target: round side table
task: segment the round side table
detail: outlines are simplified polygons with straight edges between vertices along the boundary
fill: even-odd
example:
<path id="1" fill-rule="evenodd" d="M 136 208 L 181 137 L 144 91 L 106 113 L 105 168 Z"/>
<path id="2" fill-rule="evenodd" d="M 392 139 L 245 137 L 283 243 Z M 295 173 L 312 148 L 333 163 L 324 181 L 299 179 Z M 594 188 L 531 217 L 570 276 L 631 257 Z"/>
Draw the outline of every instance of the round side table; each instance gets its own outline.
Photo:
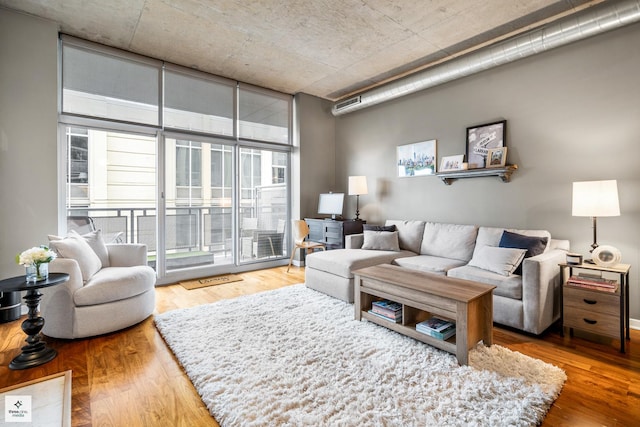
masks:
<path id="1" fill-rule="evenodd" d="M 47 279 L 33 283 L 27 283 L 25 276 L 19 276 L 2 280 L 0 282 L 0 291 L 7 292 L 26 291 L 24 299 L 29 310 L 27 319 L 24 320 L 21 326 L 23 331 L 27 334 L 26 345 L 21 348 L 22 352 L 10 362 L 9 368 L 15 370 L 31 368 L 48 362 L 52 360 L 58 355 L 54 349 L 47 347 L 45 342 L 41 338 L 40 332 L 45 324 L 45 318 L 38 316 L 38 308 L 42 295 L 39 291 L 39 289 L 57 285 L 69 280 L 69 275 L 62 273 L 50 273 Z"/>

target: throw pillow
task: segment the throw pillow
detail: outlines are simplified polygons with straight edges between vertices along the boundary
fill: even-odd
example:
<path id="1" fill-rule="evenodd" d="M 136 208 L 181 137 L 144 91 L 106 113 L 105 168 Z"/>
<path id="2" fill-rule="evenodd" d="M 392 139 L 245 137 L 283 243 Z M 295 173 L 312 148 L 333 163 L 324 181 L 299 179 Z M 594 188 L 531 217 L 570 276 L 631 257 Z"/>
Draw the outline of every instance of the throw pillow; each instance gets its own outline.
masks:
<path id="1" fill-rule="evenodd" d="M 505 230 L 502 235 L 501 239 L 498 246 L 504 248 L 512 248 L 525 249 L 526 251 L 524 258 L 532 257 L 543 253 L 547 245 L 548 237 L 542 237 L 528 236 L 511 232 Z M 518 265 L 514 273 L 520 275 L 522 274 L 522 266 Z"/>
<path id="2" fill-rule="evenodd" d="M 398 233 L 397 231 L 392 232 L 388 231 L 379 231 L 363 230 L 364 237 L 364 241 L 361 249 L 376 250 L 394 251 L 398 252 L 400 250 L 399 246 Z"/>
<path id="3" fill-rule="evenodd" d="M 504 248 L 488 246 L 481 247 L 471 260 L 468 265 L 490 271 L 504 276 L 508 276 L 513 273 L 524 257 L 526 249 Z"/>
<path id="4" fill-rule="evenodd" d="M 363 226 L 363 230 L 376 231 L 385 231 L 392 232 L 396 231 L 396 226 L 394 225 L 385 226 L 379 225 L 372 225 L 364 224 Z"/>
<path id="5" fill-rule="evenodd" d="M 399 243 L 400 249 L 412 251 L 417 254 L 420 253 L 420 249 L 425 227 L 425 222 L 416 220 L 387 220 L 385 224 L 388 226 L 395 225 L 398 232 Z"/>
<path id="6" fill-rule="evenodd" d="M 95 273 L 101 269 L 102 264 L 99 258 L 86 241 L 81 236 L 71 236 L 64 239 L 50 241 L 50 246 L 60 257 L 64 258 L 75 259 L 78 263 L 84 281 L 89 280 Z"/>
<path id="7" fill-rule="evenodd" d="M 100 260 L 103 268 L 110 267 L 108 250 L 106 244 L 103 239 L 101 230 L 94 231 L 81 235 L 74 230 L 69 232 L 69 236 L 74 236 L 83 238 L 86 241 L 96 254 Z"/>

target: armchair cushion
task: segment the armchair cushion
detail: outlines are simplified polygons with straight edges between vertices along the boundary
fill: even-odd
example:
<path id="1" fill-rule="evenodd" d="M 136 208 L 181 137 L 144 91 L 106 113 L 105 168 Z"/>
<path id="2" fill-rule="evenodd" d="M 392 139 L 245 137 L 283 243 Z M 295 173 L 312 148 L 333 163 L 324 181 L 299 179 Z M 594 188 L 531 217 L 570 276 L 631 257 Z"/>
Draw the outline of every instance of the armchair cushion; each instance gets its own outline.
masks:
<path id="1" fill-rule="evenodd" d="M 90 280 L 88 280 L 82 288 L 77 290 L 73 295 L 73 299 L 76 306 L 85 306 L 101 304 L 123 300 L 145 293 L 154 287 L 155 279 L 155 272 L 149 266 L 134 266 L 130 267 L 110 267 L 99 270 Z"/>
<path id="2" fill-rule="evenodd" d="M 109 258 L 109 254 L 107 249 L 106 244 L 103 238 L 101 230 L 94 231 L 81 235 L 73 230 L 69 232 L 70 236 L 79 237 L 83 238 L 87 242 L 91 248 L 96 254 L 100 260 L 103 268 L 110 266 Z"/>
<path id="3" fill-rule="evenodd" d="M 98 256 L 84 238 L 78 235 L 72 235 L 63 239 L 50 241 L 51 248 L 61 257 L 75 259 L 79 266 L 83 280 L 86 282 L 97 272 L 102 268 L 102 262 Z"/>

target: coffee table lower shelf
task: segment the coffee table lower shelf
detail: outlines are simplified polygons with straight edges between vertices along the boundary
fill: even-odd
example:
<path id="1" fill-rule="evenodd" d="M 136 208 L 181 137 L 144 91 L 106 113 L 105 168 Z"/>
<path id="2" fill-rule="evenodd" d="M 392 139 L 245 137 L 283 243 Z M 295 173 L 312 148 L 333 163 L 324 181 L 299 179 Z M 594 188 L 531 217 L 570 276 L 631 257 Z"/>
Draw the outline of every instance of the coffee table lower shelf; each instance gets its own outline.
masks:
<path id="1" fill-rule="evenodd" d="M 366 320 L 388 328 L 396 332 L 425 343 L 442 350 L 453 354 L 457 354 L 456 339 L 457 334 L 446 340 L 441 340 L 419 332 L 415 329 L 416 323 L 408 324 L 395 323 L 391 321 L 387 321 L 369 313 L 366 311 L 362 311 L 361 317 Z"/>
<path id="2" fill-rule="evenodd" d="M 468 364 L 468 351 L 481 341 L 487 346 L 492 345 L 493 302 L 493 290 L 495 286 L 412 270 L 386 264 L 354 270 L 355 283 L 354 296 L 355 320 L 365 319 L 455 355 L 460 365 Z M 456 326 L 456 334 L 446 340 L 440 340 L 417 331 L 415 325 L 434 316 L 454 322 Z M 369 313 L 373 302 L 382 299 L 390 300 L 402 305 L 402 318 L 400 323 L 384 319 Z"/>

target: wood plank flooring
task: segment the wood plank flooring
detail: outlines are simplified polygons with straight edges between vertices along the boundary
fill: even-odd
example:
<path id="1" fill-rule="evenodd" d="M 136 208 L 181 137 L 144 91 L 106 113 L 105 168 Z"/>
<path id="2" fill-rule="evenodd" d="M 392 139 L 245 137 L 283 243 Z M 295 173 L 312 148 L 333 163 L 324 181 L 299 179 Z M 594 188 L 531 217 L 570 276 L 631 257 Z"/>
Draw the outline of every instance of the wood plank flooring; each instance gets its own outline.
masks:
<path id="1" fill-rule="evenodd" d="M 0 325 L 0 389 L 9 386 L 66 370 L 72 370 L 72 426 L 218 426 L 208 412 L 191 383 L 162 339 L 150 318 L 139 324 L 120 332 L 89 339 L 71 341 L 47 338 L 47 342 L 58 351 L 58 358 L 42 366 L 22 371 L 9 370 L 8 365 L 24 343 L 25 336 L 20 327 L 21 320 Z M 560 395 L 548 413 L 542 426 L 640 426 L 640 331 L 632 331 L 626 355 L 619 353 L 619 341 L 594 337 L 595 341 L 587 340 L 581 335 L 561 337 L 557 328 L 538 338 L 495 326 L 493 342 L 558 366 L 567 371 L 568 379 Z M 188 307 L 303 282 L 305 269 L 293 267 L 288 274 L 285 266 L 271 269 L 242 273 L 243 281 L 188 291 L 179 285 L 158 287 L 156 311 L 160 313 L 177 308 Z"/>

